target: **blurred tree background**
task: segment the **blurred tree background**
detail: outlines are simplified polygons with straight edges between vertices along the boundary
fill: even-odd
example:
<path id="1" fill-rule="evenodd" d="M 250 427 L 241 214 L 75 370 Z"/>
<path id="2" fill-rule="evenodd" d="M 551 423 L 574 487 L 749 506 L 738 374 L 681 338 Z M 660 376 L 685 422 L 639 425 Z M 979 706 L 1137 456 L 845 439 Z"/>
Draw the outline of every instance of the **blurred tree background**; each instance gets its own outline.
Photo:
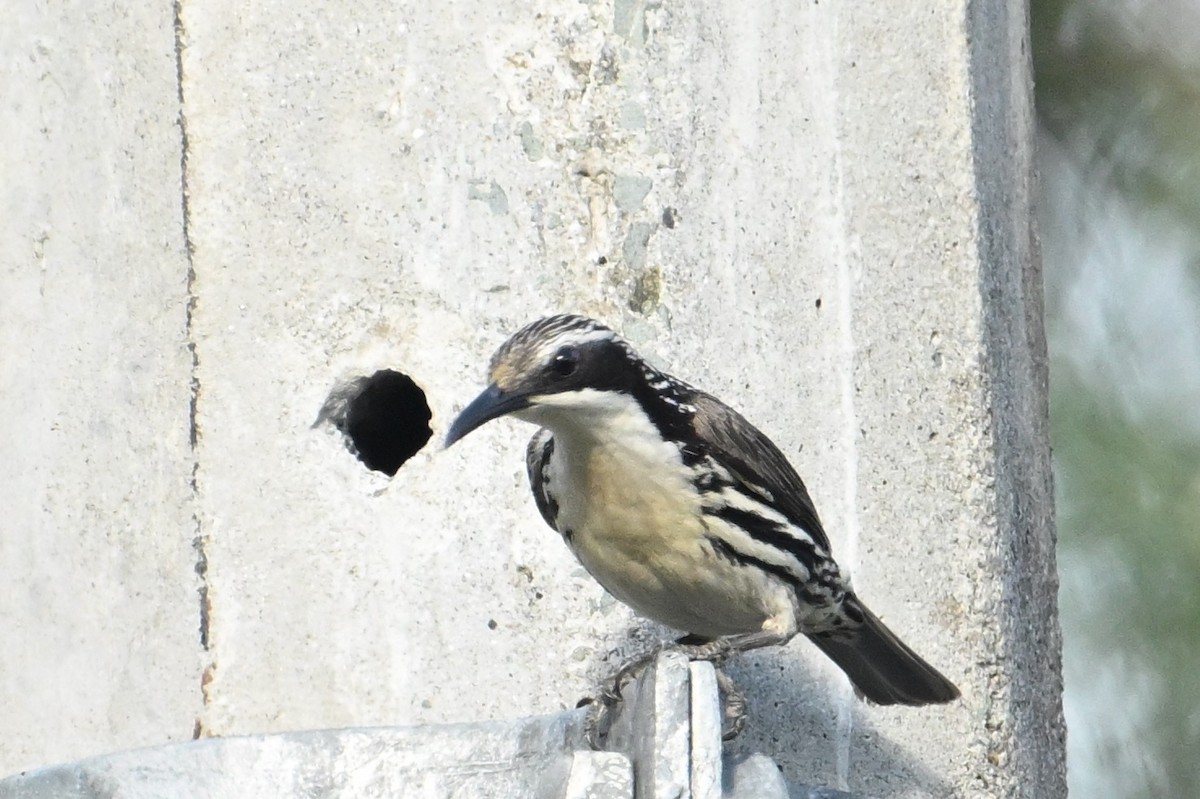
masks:
<path id="1" fill-rule="evenodd" d="M 1032 20 L 1042 188 L 1039 212 L 1045 265 L 1047 321 L 1051 358 L 1051 421 L 1055 455 L 1070 787 L 1073 797 L 1200 797 L 1200 0 L 1032 0 Z"/>

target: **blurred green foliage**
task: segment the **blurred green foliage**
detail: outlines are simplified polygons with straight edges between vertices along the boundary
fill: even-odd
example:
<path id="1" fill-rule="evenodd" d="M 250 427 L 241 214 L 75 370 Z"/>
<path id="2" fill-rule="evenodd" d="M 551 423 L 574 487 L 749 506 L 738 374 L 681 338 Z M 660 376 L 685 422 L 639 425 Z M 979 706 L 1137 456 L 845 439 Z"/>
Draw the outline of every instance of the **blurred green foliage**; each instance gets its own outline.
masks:
<path id="1" fill-rule="evenodd" d="M 1185 300 L 1200 297 L 1200 50 L 1185 43 L 1200 38 L 1200 5 L 1182 0 L 1153 4 L 1116 0 L 1034 0 L 1031 8 L 1037 107 L 1040 125 L 1054 146 L 1043 148 L 1042 175 L 1082 174 L 1079 190 L 1043 191 L 1042 219 L 1051 353 L 1051 426 L 1054 439 L 1071 792 L 1074 797 L 1200 797 L 1200 396 L 1194 396 L 1196 363 L 1149 363 L 1195 350 L 1162 345 L 1171 335 L 1200 342 L 1197 309 L 1163 320 L 1181 306 L 1152 300 L 1178 293 L 1169 270 L 1182 270 Z M 1076 307 L 1104 293 L 1103 281 L 1118 281 L 1117 299 L 1131 274 L 1148 287 L 1161 280 L 1163 289 L 1143 293 L 1141 305 L 1096 301 L 1094 309 Z M 1105 207 L 1094 195 L 1115 196 L 1126 213 L 1091 220 Z M 1095 368 L 1096 351 L 1112 355 L 1121 368 Z M 1130 385 L 1147 382 L 1141 368 L 1160 376 L 1148 391 L 1129 391 Z M 1173 241 L 1171 264 L 1152 245 L 1165 237 Z M 1098 333 L 1079 322 L 1092 311 Z"/>
<path id="2" fill-rule="evenodd" d="M 1179 221 L 1195 231 L 1200 224 L 1200 63 L 1195 62 L 1200 51 L 1200 10 L 1187 0 L 1152 4 L 1155 15 L 1132 13 L 1137 3 L 1114 0 L 1033 0 L 1031 7 L 1032 38 L 1037 108 L 1041 124 L 1058 140 L 1076 142 L 1076 151 L 1090 169 L 1104 172 L 1117 189 L 1176 216 Z M 1175 40 L 1168 33 L 1173 21 L 1186 30 L 1183 38 Z M 1171 45 L 1190 41 L 1193 45 L 1185 52 Z"/>
<path id="3" fill-rule="evenodd" d="M 1179 435 L 1169 420 L 1155 419 L 1135 425 L 1068 371 L 1053 377 L 1052 418 L 1059 497 L 1060 565 L 1063 575 L 1061 606 L 1064 630 L 1071 745 L 1070 774 L 1073 797 L 1200 797 L 1200 579 L 1200 443 Z"/>

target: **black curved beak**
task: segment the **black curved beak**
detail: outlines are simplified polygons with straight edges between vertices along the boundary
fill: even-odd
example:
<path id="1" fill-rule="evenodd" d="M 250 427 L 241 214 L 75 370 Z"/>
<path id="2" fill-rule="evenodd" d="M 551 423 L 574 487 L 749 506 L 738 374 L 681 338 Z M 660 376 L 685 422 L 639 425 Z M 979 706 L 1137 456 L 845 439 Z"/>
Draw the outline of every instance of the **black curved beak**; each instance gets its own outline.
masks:
<path id="1" fill-rule="evenodd" d="M 453 423 L 446 437 L 444 447 L 449 447 L 486 422 L 510 413 L 529 407 L 531 403 L 526 394 L 507 394 L 493 383 L 468 405 L 458 416 Z"/>

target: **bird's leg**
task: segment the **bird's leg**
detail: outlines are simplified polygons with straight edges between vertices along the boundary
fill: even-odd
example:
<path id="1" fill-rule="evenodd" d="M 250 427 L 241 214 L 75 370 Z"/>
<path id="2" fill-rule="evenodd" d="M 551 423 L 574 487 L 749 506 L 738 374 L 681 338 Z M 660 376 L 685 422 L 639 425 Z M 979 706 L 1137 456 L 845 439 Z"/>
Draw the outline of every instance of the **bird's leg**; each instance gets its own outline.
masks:
<path id="1" fill-rule="evenodd" d="M 712 662 L 718 670 L 735 650 L 732 645 L 733 638 L 721 638 L 708 640 L 698 643 L 692 643 L 687 640 L 690 636 L 677 642 L 672 648 L 686 655 L 690 660 L 707 661 Z"/>
<path id="2" fill-rule="evenodd" d="M 770 630 L 761 630 L 756 632 L 695 643 L 687 642 L 686 638 L 677 642 L 674 648 L 685 654 L 692 660 L 710 661 L 719 668 L 732 654 L 785 643 L 793 636 Z"/>
<path id="3" fill-rule="evenodd" d="M 677 640 L 671 649 L 681 652 L 692 660 L 710 661 L 719 668 L 730 656 L 737 653 L 770 646 L 786 644 L 797 632 L 790 623 L 780 624 L 767 624 L 763 629 L 750 633 L 711 639 L 693 635 L 687 635 Z"/>
<path id="4" fill-rule="evenodd" d="M 606 693 L 604 689 L 608 688 L 607 694 L 613 703 L 621 699 L 623 686 L 635 677 L 664 650 L 664 645 L 658 644 L 647 652 L 634 658 L 619 668 L 609 682 L 610 688 L 606 686 L 602 687 L 602 694 Z"/>
<path id="5" fill-rule="evenodd" d="M 692 660 L 711 661 L 716 669 L 719 687 L 725 695 L 725 715 L 729 725 L 723 734 L 723 740 L 730 740 L 740 734 L 745 724 L 746 701 L 744 696 L 724 673 L 721 668 L 730 656 L 739 652 L 785 643 L 792 637 L 791 631 L 784 633 L 769 628 L 751 633 L 715 639 L 709 639 L 694 635 L 687 635 L 668 645 L 659 645 L 622 665 L 611 678 L 602 681 L 594 698 L 588 697 L 577 703 L 578 708 L 588 703 L 591 708 L 584 728 L 590 745 L 598 751 L 607 732 L 605 728 L 611 711 L 622 698 L 623 688 L 663 651 L 678 651 Z"/>
<path id="6" fill-rule="evenodd" d="M 594 701 L 608 707 L 615 705 L 621 699 L 624 686 L 641 672 L 653 660 L 663 651 L 680 651 L 692 659 L 711 660 L 713 656 L 704 657 L 693 655 L 693 651 L 707 651 L 712 648 L 722 647 L 717 641 L 693 635 L 686 635 L 670 644 L 657 644 L 647 652 L 637 656 L 625 663 L 610 677 L 600 683 L 597 697 L 581 700 L 578 706 Z"/>
<path id="7" fill-rule="evenodd" d="M 621 700 L 624 686 L 633 679 L 665 648 L 661 645 L 657 645 L 648 652 L 638 656 L 625 663 L 610 677 L 600 682 L 596 697 L 586 697 L 577 703 L 577 708 L 589 704 L 591 708 L 585 723 L 585 732 L 590 745 L 596 750 L 600 750 L 603 739 L 607 734 L 607 722 L 612 710 Z"/>
<path id="8" fill-rule="evenodd" d="M 747 716 L 746 710 L 747 704 L 745 696 L 722 669 L 718 668 L 715 671 L 719 691 L 724 695 L 724 716 L 727 723 L 722 732 L 722 740 L 729 741 L 739 736 L 745 727 Z"/>
<path id="9" fill-rule="evenodd" d="M 709 660 L 720 664 L 731 655 L 738 653 L 766 647 L 785 644 L 796 634 L 790 630 L 783 632 L 768 628 L 756 632 L 726 637 L 694 646 L 688 656 L 698 660 Z"/>

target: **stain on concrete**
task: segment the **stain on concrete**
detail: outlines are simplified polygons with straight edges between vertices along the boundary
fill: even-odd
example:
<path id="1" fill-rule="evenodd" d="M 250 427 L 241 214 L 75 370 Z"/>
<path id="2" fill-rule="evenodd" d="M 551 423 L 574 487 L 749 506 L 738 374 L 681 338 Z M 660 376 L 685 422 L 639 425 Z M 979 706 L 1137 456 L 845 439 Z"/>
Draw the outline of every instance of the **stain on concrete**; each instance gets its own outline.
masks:
<path id="1" fill-rule="evenodd" d="M 468 199 L 485 202 L 493 213 L 497 215 L 503 215 L 508 213 L 509 208 L 506 194 L 500 186 L 494 181 L 487 181 L 480 179 L 470 181 L 468 191 Z"/>

